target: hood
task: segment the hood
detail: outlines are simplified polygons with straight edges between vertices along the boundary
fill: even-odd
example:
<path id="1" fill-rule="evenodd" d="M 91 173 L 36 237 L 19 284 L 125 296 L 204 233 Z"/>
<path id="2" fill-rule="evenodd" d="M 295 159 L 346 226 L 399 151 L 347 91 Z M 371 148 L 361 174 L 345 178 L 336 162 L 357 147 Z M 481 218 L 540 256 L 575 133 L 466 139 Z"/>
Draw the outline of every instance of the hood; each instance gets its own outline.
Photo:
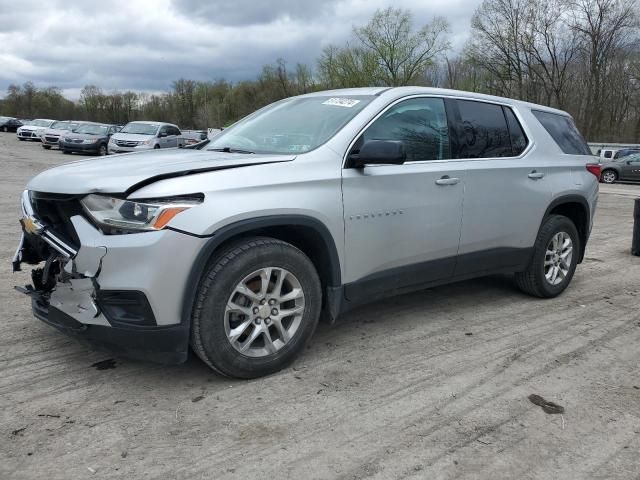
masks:
<path id="1" fill-rule="evenodd" d="M 131 134 L 129 133 L 116 133 L 111 137 L 116 140 L 139 141 L 139 142 L 148 140 L 156 135 Z"/>
<path id="2" fill-rule="evenodd" d="M 49 127 L 37 126 L 28 125 L 24 125 L 20 127 L 21 130 L 26 131 L 34 131 L 47 130 L 48 128 Z"/>
<path id="3" fill-rule="evenodd" d="M 66 131 L 61 133 L 61 137 L 65 139 L 94 139 L 104 137 L 105 139 L 108 135 L 99 134 L 77 133 L 69 131 Z"/>
<path id="4" fill-rule="evenodd" d="M 45 130 L 44 134 L 47 135 L 62 135 L 67 132 L 70 132 L 70 130 L 64 129 L 55 129 L 49 128 Z"/>
<path id="5" fill-rule="evenodd" d="M 27 184 L 27 189 L 41 192 L 67 194 L 110 193 L 130 193 L 144 186 L 163 179 L 196 173 L 271 163 L 287 162 L 295 159 L 294 155 L 274 155 L 238 154 L 197 150 L 167 149 L 81 160 L 68 163 L 46 170 L 35 177 Z"/>

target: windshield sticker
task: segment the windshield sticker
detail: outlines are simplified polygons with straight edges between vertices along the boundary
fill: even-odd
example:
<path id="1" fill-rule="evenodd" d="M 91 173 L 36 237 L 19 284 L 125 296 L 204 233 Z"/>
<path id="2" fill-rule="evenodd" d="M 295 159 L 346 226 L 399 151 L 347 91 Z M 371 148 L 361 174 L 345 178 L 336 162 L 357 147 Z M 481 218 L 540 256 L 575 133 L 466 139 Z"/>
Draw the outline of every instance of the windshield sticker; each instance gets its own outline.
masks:
<path id="1" fill-rule="evenodd" d="M 324 105 L 330 105 L 350 108 L 361 102 L 359 100 L 344 98 L 334 97 L 322 103 Z"/>

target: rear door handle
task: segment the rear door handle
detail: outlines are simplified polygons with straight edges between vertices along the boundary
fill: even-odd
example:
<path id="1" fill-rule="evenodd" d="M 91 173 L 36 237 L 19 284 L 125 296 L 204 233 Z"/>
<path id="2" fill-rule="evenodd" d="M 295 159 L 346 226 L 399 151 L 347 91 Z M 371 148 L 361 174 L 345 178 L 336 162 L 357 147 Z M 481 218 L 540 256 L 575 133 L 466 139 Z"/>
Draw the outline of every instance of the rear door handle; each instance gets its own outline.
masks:
<path id="1" fill-rule="evenodd" d="M 546 175 L 542 172 L 538 172 L 535 170 L 532 171 L 532 172 L 528 174 L 528 178 L 536 180 L 539 179 L 541 179 Z"/>
<path id="2" fill-rule="evenodd" d="M 461 180 L 458 178 L 452 178 L 447 175 L 446 175 L 435 181 L 435 183 L 438 185 L 444 186 L 449 185 L 456 185 Z"/>

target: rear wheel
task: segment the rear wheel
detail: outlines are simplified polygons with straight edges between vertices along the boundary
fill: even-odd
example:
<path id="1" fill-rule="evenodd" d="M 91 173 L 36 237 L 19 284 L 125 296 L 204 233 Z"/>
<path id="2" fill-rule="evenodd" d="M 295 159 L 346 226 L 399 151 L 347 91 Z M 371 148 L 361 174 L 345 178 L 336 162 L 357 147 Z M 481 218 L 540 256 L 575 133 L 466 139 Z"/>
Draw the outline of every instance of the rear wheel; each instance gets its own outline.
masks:
<path id="1" fill-rule="evenodd" d="M 580 248 L 578 232 L 574 224 L 569 218 L 559 215 L 551 215 L 545 221 L 538 234 L 530 263 L 525 271 L 516 273 L 515 278 L 516 283 L 522 291 L 531 295 L 543 298 L 551 298 L 557 296 L 565 290 L 571 281 L 576 269 Z"/>
<path id="2" fill-rule="evenodd" d="M 4 133 L 8 132 L 8 128 L 7 126 L 3 126 L 3 132 L 6 132 Z"/>
<path id="3" fill-rule="evenodd" d="M 277 372 L 294 360 L 310 339 L 317 325 L 321 306 L 321 290 L 319 278 L 313 264 L 304 253 L 290 244 L 272 238 L 248 238 L 227 247 L 209 263 L 198 291 L 193 311 L 191 344 L 197 355 L 214 370 L 228 376 L 240 378 L 253 378 Z"/>
<path id="4" fill-rule="evenodd" d="M 601 175 L 601 179 L 603 183 L 611 184 L 616 182 L 618 178 L 617 172 L 615 170 L 607 169 L 609 170 L 604 170 Z"/>
<path id="5" fill-rule="evenodd" d="M 72 153 L 68 150 L 62 150 L 63 154 L 69 154 Z"/>

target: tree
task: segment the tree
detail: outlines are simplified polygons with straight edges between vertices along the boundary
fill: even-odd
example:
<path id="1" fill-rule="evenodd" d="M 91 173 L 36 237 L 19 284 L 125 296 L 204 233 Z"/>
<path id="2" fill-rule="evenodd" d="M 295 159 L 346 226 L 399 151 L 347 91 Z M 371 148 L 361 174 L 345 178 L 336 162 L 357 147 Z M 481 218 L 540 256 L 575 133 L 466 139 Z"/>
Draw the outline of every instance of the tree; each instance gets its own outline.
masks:
<path id="1" fill-rule="evenodd" d="M 343 47 L 330 45 L 325 48 L 318 62 L 318 68 L 322 82 L 330 87 L 370 86 L 376 85 L 397 86 L 421 83 L 427 69 L 433 66 L 437 60 L 450 46 L 447 36 L 449 27 L 444 19 L 438 18 L 416 30 L 413 26 L 413 18 L 410 11 L 390 8 L 378 10 L 367 25 L 353 28 L 354 38 Z"/>
<path id="2" fill-rule="evenodd" d="M 445 19 L 439 17 L 416 31 L 413 28 L 413 19 L 410 11 L 390 7 L 384 10 L 378 10 L 368 24 L 363 27 L 353 29 L 363 48 L 376 56 L 379 66 L 380 81 L 385 85 L 394 86 L 408 85 L 414 82 L 418 76 L 422 75 L 429 66 L 433 65 L 436 58 L 450 48 L 450 44 L 446 37 L 449 27 Z"/>
<path id="3" fill-rule="evenodd" d="M 570 26 L 583 39 L 582 48 L 583 58 L 587 67 L 587 88 L 585 94 L 586 103 L 582 111 L 582 124 L 584 132 L 588 137 L 592 137 L 596 132 L 603 119 L 603 103 L 607 86 L 605 79 L 607 72 L 615 55 L 624 52 L 634 41 L 637 49 L 638 40 L 637 33 L 638 23 L 637 2 L 633 0 L 577 0 L 571 2 L 573 9 L 573 18 Z"/>
<path id="4" fill-rule="evenodd" d="M 94 121 L 98 120 L 98 116 L 101 105 L 103 101 L 103 93 L 101 89 L 94 85 L 87 85 L 81 90 L 80 103 L 85 110 L 86 118 Z"/>

